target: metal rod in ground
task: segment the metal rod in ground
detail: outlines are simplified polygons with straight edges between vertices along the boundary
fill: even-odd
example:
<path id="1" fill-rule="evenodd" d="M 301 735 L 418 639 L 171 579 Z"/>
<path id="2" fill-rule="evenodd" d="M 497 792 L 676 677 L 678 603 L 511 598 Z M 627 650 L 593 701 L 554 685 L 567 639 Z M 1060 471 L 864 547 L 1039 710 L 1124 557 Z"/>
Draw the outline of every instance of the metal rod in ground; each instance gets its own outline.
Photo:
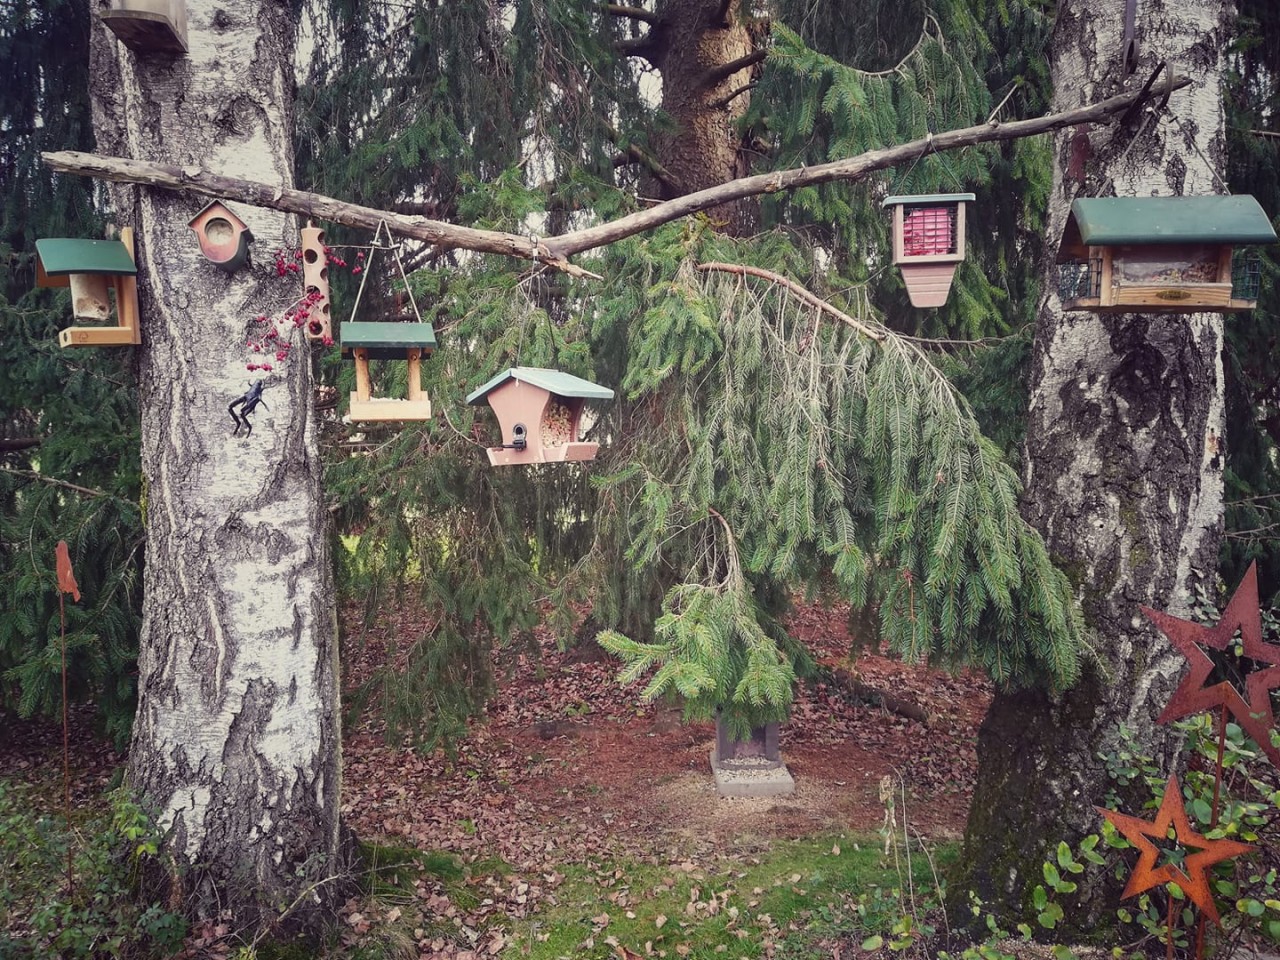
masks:
<path id="1" fill-rule="evenodd" d="M 1220 706 L 1217 739 L 1217 752 L 1216 756 L 1214 789 L 1209 830 L 1213 830 L 1219 823 L 1221 786 L 1224 770 L 1224 763 L 1226 728 L 1228 716 L 1228 708 L 1225 702 Z M 1206 925 L 1206 918 L 1202 915 L 1198 917 L 1195 950 L 1195 960 L 1203 960 Z"/>
<path id="2" fill-rule="evenodd" d="M 67 881 L 69 898 L 74 895 L 72 824 L 69 765 L 69 730 L 65 622 L 65 594 L 59 588 L 60 614 L 62 692 L 62 712 L 64 759 L 64 800 L 67 836 Z"/>
<path id="3" fill-rule="evenodd" d="M 1174 929 L 1173 925 L 1174 921 L 1174 898 L 1171 892 L 1165 889 L 1168 897 L 1167 920 L 1167 945 L 1166 956 L 1167 960 L 1174 960 Z"/>

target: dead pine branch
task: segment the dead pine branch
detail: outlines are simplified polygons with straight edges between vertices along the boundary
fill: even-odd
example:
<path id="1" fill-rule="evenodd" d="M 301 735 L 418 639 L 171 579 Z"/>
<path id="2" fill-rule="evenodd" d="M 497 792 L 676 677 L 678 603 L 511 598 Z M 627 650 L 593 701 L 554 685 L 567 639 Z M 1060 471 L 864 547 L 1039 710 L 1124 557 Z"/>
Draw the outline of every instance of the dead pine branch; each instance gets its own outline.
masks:
<path id="1" fill-rule="evenodd" d="M 485 230 L 353 204 L 311 192 L 220 175 L 195 166 L 186 167 L 73 151 L 45 152 L 41 157 L 54 171 L 247 203 L 372 231 L 384 221 L 393 233 L 448 249 L 462 249 L 536 261 L 574 276 L 601 278 L 568 260 L 573 255 L 602 247 L 684 217 L 734 201 L 827 182 L 860 180 L 875 172 L 916 160 L 923 154 L 1021 138 L 1087 123 L 1097 123 L 1125 112 L 1151 98 L 1150 91 L 1140 89 L 1085 106 L 1030 119 L 1004 123 L 992 122 L 950 131 L 828 163 L 744 177 L 666 201 L 598 225 L 540 239 L 494 230 Z M 1177 77 L 1169 87 L 1177 90 L 1192 83 L 1188 77 Z"/>

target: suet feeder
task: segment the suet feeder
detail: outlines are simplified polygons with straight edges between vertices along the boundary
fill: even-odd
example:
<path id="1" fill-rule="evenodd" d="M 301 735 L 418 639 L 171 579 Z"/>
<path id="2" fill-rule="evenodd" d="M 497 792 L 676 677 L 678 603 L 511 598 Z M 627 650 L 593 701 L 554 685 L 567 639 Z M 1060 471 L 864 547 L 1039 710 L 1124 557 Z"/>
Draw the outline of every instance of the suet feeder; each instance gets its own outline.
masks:
<path id="1" fill-rule="evenodd" d="M 580 441 L 583 409 L 587 400 L 606 400 L 614 397 L 611 389 L 557 370 L 532 367 L 513 367 L 495 376 L 468 396 L 467 403 L 474 405 L 487 400 L 502 428 L 502 445 L 487 450 L 491 466 L 589 460 L 595 458 L 599 443 Z"/>
<path id="2" fill-rule="evenodd" d="M 203 256 L 217 267 L 228 272 L 233 272 L 248 260 L 248 246 L 254 239 L 246 224 L 234 213 L 219 201 L 214 201 L 204 207 L 189 223 L 189 227 L 196 233 Z"/>
<path id="3" fill-rule="evenodd" d="M 332 335 L 327 258 L 325 247 L 325 236 L 322 229 L 309 225 L 300 231 L 301 237 L 302 265 L 304 295 L 317 297 L 307 305 L 308 315 L 304 331 L 307 338 L 319 340 L 331 340 Z"/>
<path id="4" fill-rule="evenodd" d="M 916 307 L 936 307 L 945 305 L 957 264 L 965 258 L 965 204 L 976 199 L 972 193 L 887 197 L 881 205 L 893 209 L 892 235 L 894 263 L 900 266 L 912 305 Z"/>
<path id="5" fill-rule="evenodd" d="M 136 276 L 137 270 L 133 254 L 133 228 L 123 228 L 119 240 L 49 239 L 37 240 L 37 285 L 44 287 L 69 287 L 75 319 L 102 322 L 111 319 L 111 292 L 113 292 L 118 326 L 70 327 L 58 333 L 61 347 L 87 346 L 135 345 L 140 343 Z"/>
<path id="6" fill-rule="evenodd" d="M 1187 313 L 1203 311 L 1223 312 L 1249 310 L 1256 305 L 1260 280 L 1258 256 L 1233 250 L 1235 244 L 1271 244 L 1278 238 L 1265 213 L 1252 196 L 1234 196 L 1115 198 L 1091 198 L 1074 200 L 1058 255 L 1060 296 L 1064 309 L 1111 313 Z"/>
<path id="7" fill-rule="evenodd" d="M 430 402 L 421 385 L 421 359 L 434 353 L 436 341 L 432 325 L 428 323 L 362 322 L 346 321 L 341 328 L 342 353 L 355 361 L 357 388 L 350 396 L 350 416 L 352 421 L 428 421 L 432 414 Z M 369 363 L 370 359 L 389 360 L 408 360 L 407 399 L 373 398 Z"/>
<path id="8" fill-rule="evenodd" d="M 122 43 L 139 55 L 156 54 L 182 56 L 188 52 L 185 0 L 111 0 L 110 9 L 101 12 L 100 17 Z"/>

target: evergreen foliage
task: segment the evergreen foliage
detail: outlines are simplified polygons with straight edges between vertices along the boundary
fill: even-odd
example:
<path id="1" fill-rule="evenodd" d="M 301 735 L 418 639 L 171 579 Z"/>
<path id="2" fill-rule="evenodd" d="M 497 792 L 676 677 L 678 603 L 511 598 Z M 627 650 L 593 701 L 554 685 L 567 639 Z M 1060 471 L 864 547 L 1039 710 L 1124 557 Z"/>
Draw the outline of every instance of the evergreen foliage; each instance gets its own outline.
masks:
<path id="1" fill-rule="evenodd" d="M 0 102 L 0 264 L 0 370 L 0 469 L 0 709 L 56 715 L 61 708 L 60 629 L 54 562 L 55 542 L 67 539 L 83 602 L 67 604 L 68 665 L 74 697 L 95 699 L 109 732 L 123 744 L 132 719 L 141 568 L 140 472 L 133 381 L 125 356 L 109 350 L 61 351 L 56 331 L 71 324 L 68 296 L 35 290 L 35 239 L 45 236 L 101 236 L 102 224 L 92 204 L 92 185 L 78 178 L 54 178 L 40 165 L 40 150 L 92 147 L 87 80 L 89 11 L 82 3 L 17 3 L 0 8 L 0 56 L 7 94 Z"/>
<path id="2" fill-rule="evenodd" d="M 411 589 L 423 604 L 423 630 L 362 695 L 380 701 L 394 730 L 410 721 L 432 742 L 481 705 L 492 644 L 518 643 L 546 611 L 568 643 L 583 603 L 591 610 L 577 636 L 603 635 L 635 678 L 653 669 L 647 693 L 675 692 L 700 716 L 725 703 L 735 723 L 782 716 L 806 657 L 778 625 L 793 590 L 826 590 L 878 608 L 882 630 L 897 652 L 912 659 L 984 666 L 1003 683 L 1071 682 L 1079 636 L 1068 588 L 1016 511 L 1017 479 L 991 442 L 980 438 L 973 412 L 925 355 L 970 381 L 1005 450 L 1015 445 L 1021 378 L 1007 376 L 1025 354 L 1026 337 L 1012 336 L 992 359 L 983 344 L 935 346 L 889 337 L 889 328 L 973 338 L 1021 331 L 1034 311 L 1038 213 L 1047 188 L 1046 142 L 928 156 L 876 184 L 830 184 L 765 201 L 759 215 L 766 232 L 733 245 L 715 236 L 713 219 L 698 217 L 593 253 L 586 265 L 607 279 L 588 284 L 440 250 L 410 254 L 442 346 L 425 368 L 437 420 L 420 428 L 366 430 L 359 454 L 338 446 L 325 486 L 336 499 L 338 531 L 360 536 L 339 577 L 348 595 L 372 598 Z M 479 226 L 547 234 L 633 210 L 651 172 L 636 151 L 661 164 L 673 122 L 654 105 L 642 61 L 624 55 L 648 27 L 640 18 L 552 2 L 399 6 L 336 0 L 317 8 L 318 51 L 300 101 L 300 178 L 327 192 Z M 829 30 L 835 6 L 780 2 L 755 12 L 751 35 L 770 46 L 740 131 L 755 170 L 817 162 L 984 119 L 1008 92 L 1003 118 L 1043 107 L 1048 16 L 1041 3 L 937 3 L 909 18 L 895 5 L 867 0 L 841 22 L 867 23 L 866 31 Z M 490 470 L 480 448 L 497 430 L 488 413 L 463 406 L 465 394 L 504 366 L 555 365 L 620 389 L 593 430 L 605 446 L 594 465 Z M 950 192 L 962 187 L 981 193 L 971 212 L 970 261 L 962 265 L 950 305 L 928 320 L 907 308 L 878 200 L 889 192 Z M 708 258 L 755 264 L 784 274 L 839 302 L 889 339 L 871 341 L 752 281 L 707 275 L 695 268 Z"/>

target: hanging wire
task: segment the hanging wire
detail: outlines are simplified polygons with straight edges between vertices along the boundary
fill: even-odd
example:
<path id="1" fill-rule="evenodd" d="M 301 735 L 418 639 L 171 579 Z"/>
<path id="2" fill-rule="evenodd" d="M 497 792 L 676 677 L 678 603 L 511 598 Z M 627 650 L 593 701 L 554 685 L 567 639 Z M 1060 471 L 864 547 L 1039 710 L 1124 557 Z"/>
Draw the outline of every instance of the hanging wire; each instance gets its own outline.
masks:
<path id="1" fill-rule="evenodd" d="M 405 293 L 417 322 L 422 324 L 423 320 L 407 277 L 400 251 L 402 246 L 395 241 L 388 224 L 383 219 L 378 226 L 372 243 L 366 247 L 370 252 L 365 265 L 350 316 L 353 322 L 356 318 L 359 306 L 367 281 L 372 271 L 374 257 L 379 250 L 388 250 L 394 258 L 397 268 L 405 287 Z M 385 244 L 381 239 L 384 232 L 386 236 Z"/>

